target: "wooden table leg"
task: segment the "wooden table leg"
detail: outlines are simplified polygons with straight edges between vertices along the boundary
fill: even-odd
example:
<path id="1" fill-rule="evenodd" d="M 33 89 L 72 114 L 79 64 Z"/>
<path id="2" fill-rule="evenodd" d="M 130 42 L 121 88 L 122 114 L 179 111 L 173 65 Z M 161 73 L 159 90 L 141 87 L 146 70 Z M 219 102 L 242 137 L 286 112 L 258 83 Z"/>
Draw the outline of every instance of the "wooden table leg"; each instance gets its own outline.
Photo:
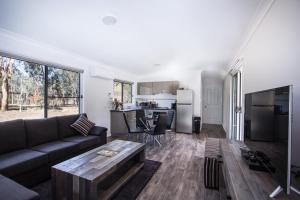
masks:
<path id="1" fill-rule="evenodd" d="M 51 174 L 52 178 L 51 176 L 52 191 L 52 198 L 55 200 L 56 198 L 56 176 L 55 169 L 51 169 Z"/>

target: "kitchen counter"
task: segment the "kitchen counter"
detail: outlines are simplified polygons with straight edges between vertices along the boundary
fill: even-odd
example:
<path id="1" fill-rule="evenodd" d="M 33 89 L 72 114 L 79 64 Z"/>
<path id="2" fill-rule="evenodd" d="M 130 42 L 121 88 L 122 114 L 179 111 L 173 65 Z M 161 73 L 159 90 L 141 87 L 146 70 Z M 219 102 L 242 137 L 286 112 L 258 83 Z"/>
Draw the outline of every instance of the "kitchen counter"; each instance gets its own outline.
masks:
<path id="1" fill-rule="evenodd" d="M 112 112 L 129 112 L 139 110 L 143 110 L 140 108 L 132 108 L 128 109 L 116 110 L 109 110 Z"/>
<path id="2" fill-rule="evenodd" d="M 166 108 L 162 107 L 152 108 L 147 108 L 137 107 L 135 108 L 131 108 L 119 110 L 109 110 L 112 112 L 128 112 L 140 110 L 154 110 L 152 111 L 159 110 L 165 110 L 169 111 L 170 110 L 175 110 L 170 108 L 164 107 Z"/>
<path id="3" fill-rule="evenodd" d="M 155 110 L 153 111 L 158 110 L 175 110 L 173 109 L 165 107 L 167 108 L 160 107 L 156 107 L 158 108 L 144 108 L 144 110 Z"/>
<path id="4" fill-rule="evenodd" d="M 123 112 L 125 112 L 127 117 L 129 127 L 134 128 L 136 127 L 139 122 L 139 120 L 142 115 L 151 116 L 155 113 L 164 112 L 175 111 L 174 109 L 166 108 L 168 107 L 148 108 L 137 107 L 133 107 L 131 108 L 120 110 L 111 110 L 110 113 L 111 120 L 110 121 L 110 127 L 111 135 L 114 136 L 128 134 L 128 130 L 124 119 Z M 173 122 L 172 126 L 174 129 L 175 124 Z M 175 114 L 174 118 L 174 120 L 176 116 Z M 172 121 L 175 122 L 175 120 Z"/>

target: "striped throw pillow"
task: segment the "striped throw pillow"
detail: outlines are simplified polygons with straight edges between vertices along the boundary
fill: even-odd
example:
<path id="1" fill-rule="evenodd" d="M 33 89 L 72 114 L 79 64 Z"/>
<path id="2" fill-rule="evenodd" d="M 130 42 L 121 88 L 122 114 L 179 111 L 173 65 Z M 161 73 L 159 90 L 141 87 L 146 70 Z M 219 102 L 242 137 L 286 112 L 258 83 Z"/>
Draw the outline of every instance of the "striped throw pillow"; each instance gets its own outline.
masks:
<path id="1" fill-rule="evenodd" d="M 219 189 L 219 163 L 217 159 L 215 158 L 205 157 L 204 166 L 204 184 L 206 188 L 215 189 Z"/>
<path id="2" fill-rule="evenodd" d="M 84 136 L 88 136 L 88 135 L 90 131 L 95 125 L 96 124 L 87 119 L 88 118 L 83 115 L 79 115 L 81 116 L 72 124 L 70 126 L 78 132 Z"/>

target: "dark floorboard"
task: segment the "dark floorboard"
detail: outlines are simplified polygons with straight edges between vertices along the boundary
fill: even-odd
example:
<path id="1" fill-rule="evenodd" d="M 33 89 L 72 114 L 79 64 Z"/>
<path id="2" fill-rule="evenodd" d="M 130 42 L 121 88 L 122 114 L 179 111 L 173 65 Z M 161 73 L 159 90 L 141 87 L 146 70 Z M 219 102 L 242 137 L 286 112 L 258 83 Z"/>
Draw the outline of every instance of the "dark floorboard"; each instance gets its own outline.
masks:
<path id="1" fill-rule="evenodd" d="M 226 138 L 226 134 L 222 126 L 222 125 L 206 124 L 202 124 L 202 127 L 201 132 L 205 137 L 220 138 Z"/>
<path id="2" fill-rule="evenodd" d="M 139 195 L 138 200 L 195 200 L 218 200 L 224 196 L 215 190 L 209 190 L 204 187 L 203 176 L 203 168 L 204 158 L 205 142 L 207 137 L 220 137 L 224 138 L 226 135 L 221 125 L 209 125 L 203 124 L 202 130 L 200 134 L 176 134 L 176 139 L 171 139 L 167 137 L 167 139 L 163 141 L 163 145 L 162 147 L 147 145 L 146 148 L 146 158 L 157 161 L 162 162 L 162 165 L 147 185 Z"/>

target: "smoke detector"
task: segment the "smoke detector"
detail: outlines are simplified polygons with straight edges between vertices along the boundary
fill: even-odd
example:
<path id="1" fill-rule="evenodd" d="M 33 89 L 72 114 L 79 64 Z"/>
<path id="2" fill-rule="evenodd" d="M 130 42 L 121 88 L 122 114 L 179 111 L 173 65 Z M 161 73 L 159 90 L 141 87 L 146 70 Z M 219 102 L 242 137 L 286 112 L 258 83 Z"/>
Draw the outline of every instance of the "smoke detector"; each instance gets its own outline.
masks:
<path id="1" fill-rule="evenodd" d="M 106 15 L 108 16 L 104 16 L 102 19 L 102 22 L 106 25 L 113 25 L 117 23 L 117 21 L 116 17 L 111 15 Z"/>

